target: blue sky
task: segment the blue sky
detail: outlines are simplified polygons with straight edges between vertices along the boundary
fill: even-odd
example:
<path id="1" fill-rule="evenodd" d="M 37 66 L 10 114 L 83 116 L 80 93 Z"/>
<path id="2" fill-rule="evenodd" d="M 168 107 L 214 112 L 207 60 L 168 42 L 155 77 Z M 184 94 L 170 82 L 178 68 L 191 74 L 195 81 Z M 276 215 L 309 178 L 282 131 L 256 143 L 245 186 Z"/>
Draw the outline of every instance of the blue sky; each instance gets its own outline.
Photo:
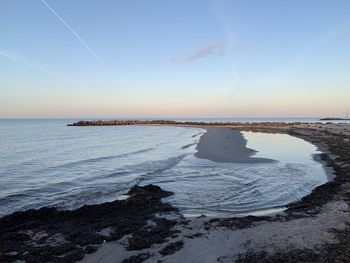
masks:
<path id="1" fill-rule="evenodd" d="M 344 116 L 350 103 L 350 1 L 331 0 L 255 1 L 185 1 L 57 0 L 0 0 L 0 118 L 71 117 L 75 118 L 160 117 L 277 117 Z"/>

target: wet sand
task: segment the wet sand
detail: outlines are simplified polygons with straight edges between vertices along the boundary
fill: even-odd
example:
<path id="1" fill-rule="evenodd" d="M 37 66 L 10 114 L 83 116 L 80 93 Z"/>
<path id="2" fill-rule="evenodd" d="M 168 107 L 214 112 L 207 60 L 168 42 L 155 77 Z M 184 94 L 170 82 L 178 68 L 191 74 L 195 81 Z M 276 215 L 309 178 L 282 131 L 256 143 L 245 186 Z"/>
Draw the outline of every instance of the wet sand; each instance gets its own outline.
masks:
<path id="1" fill-rule="evenodd" d="M 257 152 L 252 149 L 246 147 L 247 142 L 240 131 L 234 130 L 230 128 L 216 127 L 209 127 L 205 128 L 207 132 L 203 135 L 201 137 L 197 145 L 196 150 L 199 152 L 195 153 L 196 158 L 206 159 L 217 162 L 230 163 L 243 163 L 247 164 L 262 163 L 268 163 L 275 162 L 275 160 L 264 158 L 257 158 L 251 157 Z"/>

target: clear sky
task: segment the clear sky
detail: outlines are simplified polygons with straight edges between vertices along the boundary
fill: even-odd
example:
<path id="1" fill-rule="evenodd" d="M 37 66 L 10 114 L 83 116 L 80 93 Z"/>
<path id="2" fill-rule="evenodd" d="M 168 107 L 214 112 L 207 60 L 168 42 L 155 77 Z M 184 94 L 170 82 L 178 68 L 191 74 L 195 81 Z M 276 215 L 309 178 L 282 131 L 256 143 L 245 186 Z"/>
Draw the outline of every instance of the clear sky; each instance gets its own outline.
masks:
<path id="1" fill-rule="evenodd" d="M 178 0 L 174 1 L 154 0 L 0 0 L 0 118 L 39 118 L 61 117 L 65 118 L 172 117 L 283 117 L 344 116 L 350 105 L 350 1 L 346 0 L 244 0 L 240 1 L 228 0 Z"/>

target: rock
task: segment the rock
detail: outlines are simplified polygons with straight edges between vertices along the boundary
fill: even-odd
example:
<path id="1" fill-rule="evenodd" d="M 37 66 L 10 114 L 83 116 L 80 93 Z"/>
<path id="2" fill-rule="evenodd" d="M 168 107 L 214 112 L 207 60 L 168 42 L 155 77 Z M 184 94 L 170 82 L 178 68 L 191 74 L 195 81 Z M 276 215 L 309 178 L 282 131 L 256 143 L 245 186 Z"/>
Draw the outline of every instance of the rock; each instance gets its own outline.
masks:
<path id="1" fill-rule="evenodd" d="M 139 263 L 143 262 L 149 258 L 150 256 L 150 254 L 148 253 L 142 253 L 135 255 L 123 260 L 121 263 Z"/>
<path id="2" fill-rule="evenodd" d="M 173 254 L 178 251 L 183 247 L 184 243 L 183 241 L 176 241 L 178 242 L 171 243 L 169 244 L 160 251 L 159 253 L 164 256 L 167 255 Z"/>
<path id="3" fill-rule="evenodd" d="M 95 205 L 86 205 L 75 210 L 61 210 L 45 207 L 37 210 L 33 209 L 22 212 L 16 212 L 10 215 L 0 218 L 0 262 L 5 262 L 17 260 L 23 260 L 27 262 L 74 262 L 81 259 L 86 254 L 95 252 L 106 239 L 110 241 L 117 240 L 130 233 L 133 237 L 129 245 L 129 249 L 136 249 L 150 246 L 155 243 L 162 243 L 167 238 L 174 234 L 172 228 L 176 222 L 161 218 L 156 218 L 155 214 L 178 211 L 169 204 L 161 202 L 162 198 L 174 194 L 153 185 L 135 186 L 127 193 L 130 197 L 125 200 L 118 200 Z M 152 220 L 157 223 L 150 229 L 142 231 L 148 220 Z M 102 229 L 111 228 L 110 235 L 107 237 L 101 234 Z M 33 238 L 41 235 L 42 238 Z"/>

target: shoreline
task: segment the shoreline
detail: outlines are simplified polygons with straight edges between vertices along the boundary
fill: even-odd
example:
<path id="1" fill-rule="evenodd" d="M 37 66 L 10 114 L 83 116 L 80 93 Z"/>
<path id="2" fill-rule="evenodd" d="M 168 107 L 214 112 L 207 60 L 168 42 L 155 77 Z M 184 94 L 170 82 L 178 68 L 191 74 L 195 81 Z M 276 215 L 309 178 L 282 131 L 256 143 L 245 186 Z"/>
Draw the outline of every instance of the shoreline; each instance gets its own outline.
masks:
<path id="1" fill-rule="evenodd" d="M 295 203 L 288 204 L 285 212 L 267 216 L 252 216 L 225 218 L 215 218 L 203 217 L 187 219 L 182 216 L 170 205 L 160 201 L 163 193 L 147 205 L 154 206 L 138 225 L 144 225 L 134 230 L 126 226 L 128 230 L 122 233 L 115 230 L 121 227 L 110 222 L 110 226 L 105 225 L 97 232 L 100 223 L 96 224 L 96 229 L 77 229 L 76 239 L 63 231 L 49 231 L 47 222 L 40 227 L 34 223 L 36 217 L 64 216 L 58 218 L 55 226 L 76 220 L 84 222 L 84 211 L 103 211 L 109 207 L 111 203 L 105 203 L 93 206 L 85 206 L 72 212 L 78 218 L 70 217 L 68 211 L 58 211 L 42 209 L 16 213 L 0 218 L 2 251 L 0 251 L 0 259 L 5 262 L 27 259 L 31 256 L 41 257 L 41 262 L 45 262 L 45 249 L 55 255 L 59 249 L 67 262 L 74 262 L 82 258 L 84 262 L 154 262 L 160 260 L 167 262 L 252 262 L 260 260 L 260 262 L 303 261 L 324 262 L 324 260 L 344 262 L 350 258 L 350 230 L 347 224 L 350 213 L 350 125 L 346 126 L 347 130 L 343 130 L 335 124 L 329 125 L 317 123 L 313 124 L 276 125 L 244 125 L 231 127 L 238 131 L 248 130 L 258 132 L 285 133 L 303 139 L 327 150 L 319 155 L 320 159 L 334 170 L 335 179 L 315 188 L 311 193 Z M 118 206 L 129 203 L 134 204 L 133 200 L 143 191 L 139 189 L 140 193 L 132 194 L 132 199 L 111 202 Z M 46 248 L 41 250 L 34 247 L 27 254 L 30 244 L 41 243 Z M 20 245 L 27 244 L 27 251 L 12 249 Z M 14 242 L 5 254 L 4 248 L 10 239 Z M 151 238 L 154 232 L 160 233 L 161 239 Z M 135 240 L 140 243 L 131 249 L 127 249 Z M 15 219 L 22 224 L 13 225 Z M 77 210 L 83 214 L 78 216 Z M 157 188 L 156 192 L 164 191 Z M 104 221 L 110 220 L 105 216 Z M 90 222 L 91 218 L 85 218 Z"/>

